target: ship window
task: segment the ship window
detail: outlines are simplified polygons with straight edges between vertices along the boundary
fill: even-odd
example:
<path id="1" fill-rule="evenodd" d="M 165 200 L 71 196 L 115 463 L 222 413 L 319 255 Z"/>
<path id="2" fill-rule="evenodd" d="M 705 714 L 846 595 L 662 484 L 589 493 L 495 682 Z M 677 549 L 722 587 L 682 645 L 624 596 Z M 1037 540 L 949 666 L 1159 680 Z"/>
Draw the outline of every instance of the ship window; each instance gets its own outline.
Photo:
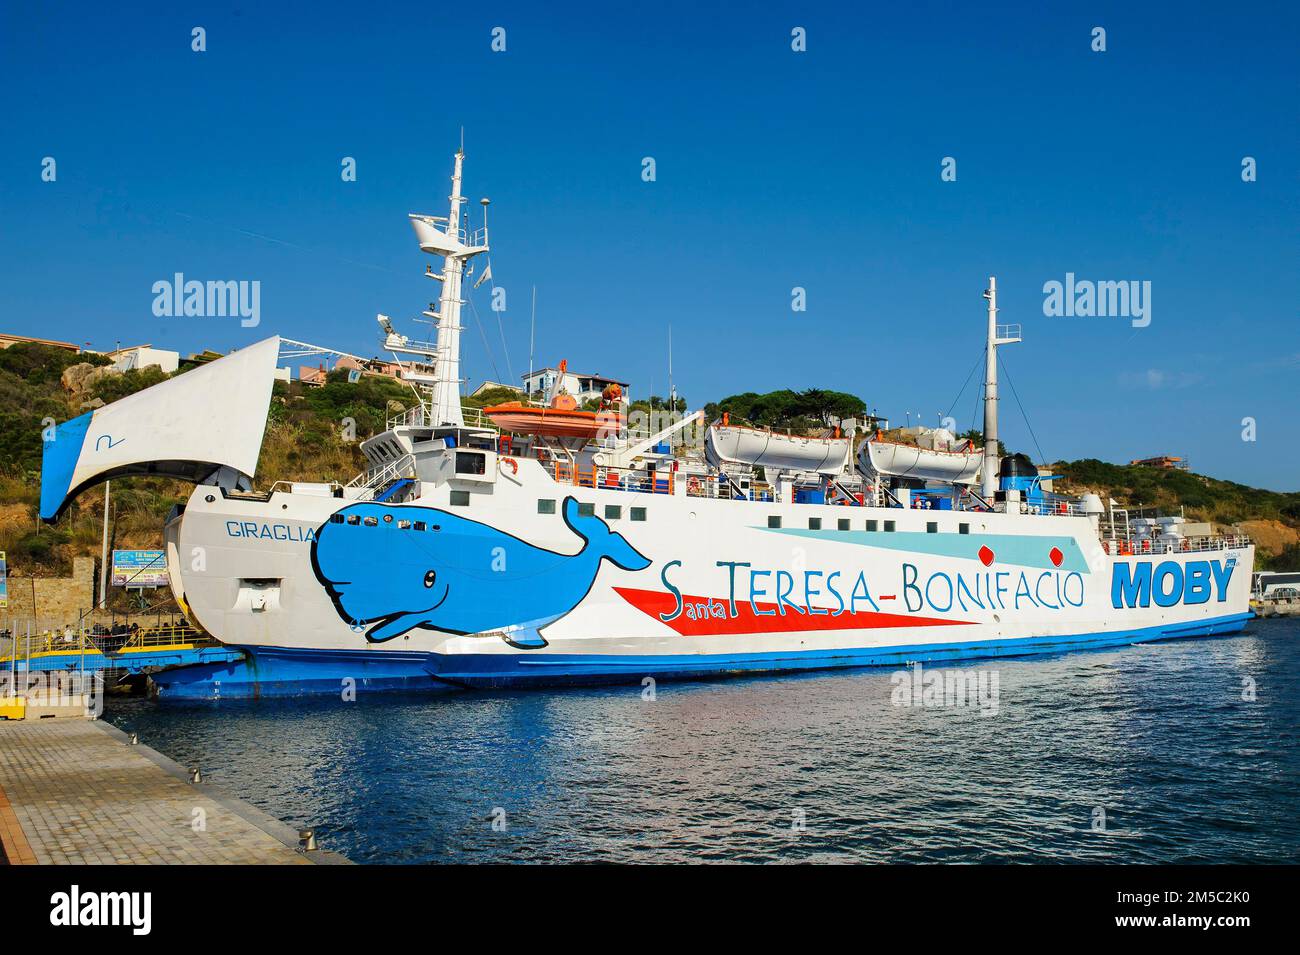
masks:
<path id="1" fill-rule="evenodd" d="M 485 473 L 485 455 L 480 453 L 458 451 L 455 460 L 455 473 L 481 475 Z"/>
<path id="2" fill-rule="evenodd" d="M 621 518 L 622 514 L 622 507 L 619 505 L 606 505 L 604 509 L 604 517 L 608 520 L 616 520 Z"/>
<path id="3" fill-rule="evenodd" d="M 397 522 L 398 529 L 407 530 L 411 529 L 411 523 L 409 520 L 405 520 L 399 519 Z"/>
<path id="4" fill-rule="evenodd" d="M 367 516 L 363 518 L 363 522 L 364 526 L 373 527 L 377 526 L 378 522 L 376 517 L 372 516 Z"/>
<path id="5" fill-rule="evenodd" d="M 415 521 L 413 524 L 413 528 L 414 530 L 422 532 L 426 530 L 426 523 L 422 521 Z"/>
<path id="6" fill-rule="evenodd" d="M 336 513 L 330 516 L 331 523 L 343 523 L 345 518 L 343 514 Z"/>
<path id="7" fill-rule="evenodd" d="M 851 523 L 849 519 L 838 519 L 838 530 L 843 531 L 850 531 L 850 523 Z"/>
<path id="8" fill-rule="evenodd" d="M 782 520 L 780 516 L 768 516 L 768 528 L 780 528 Z"/>
<path id="9" fill-rule="evenodd" d="M 870 519 L 866 521 L 866 530 L 869 532 L 877 532 L 879 528 L 879 522 L 875 519 Z"/>
<path id="10" fill-rule="evenodd" d="M 578 505 L 578 512 L 580 516 L 594 516 L 594 512 L 595 508 L 593 503 L 580 503 Z"/>
<path id="11" fill-rule="evenodd" d="M 959 534 L 969 534 L 970 527 L 969 523 L 959 523 Z"/>
<path id="12" fill-rule="evenodd" d="M 347 516 L 346 520 L 347 524 L 356 526 L 360 524 L 360 516 L 356 514 L 352 514 Z"/>
<path id="13" fill-rule="evenodd" d="M 821 530 L 821 518 L 809 518 L 808 523 L 809 530 Z"/>
<path id="14" fill-rule="evenodd" d="M 630 507 L 630 519 L 635 522 L 644 522 L 646 519 L 646 508 L 642 507 Z"/>
<path id="15" fill-rule="evenodd" d="M 896 528 L 896 522 L 892 520 L 886 520 L 884 523 L 884 532 L 894 532 Z"/>
<path id="16" fill-rule="evenodd" d="M 537 502 L 537 512 L 540 514 L 556 514 L 556 501 L 553 499 L 539 499 Z"/>
<path id="17" fill-rule="evenodd" d="M 470 502 L 470 495 L 468 491 L 460 490 L 451 490 L 450 503 L 453 506 L 468 506 Z"/>
<path id="18" fill-rule="evenodd" d="M 926 527 L 926 533 L 938 533 L 938 526 L 937 522 L 927 522 Z"/>

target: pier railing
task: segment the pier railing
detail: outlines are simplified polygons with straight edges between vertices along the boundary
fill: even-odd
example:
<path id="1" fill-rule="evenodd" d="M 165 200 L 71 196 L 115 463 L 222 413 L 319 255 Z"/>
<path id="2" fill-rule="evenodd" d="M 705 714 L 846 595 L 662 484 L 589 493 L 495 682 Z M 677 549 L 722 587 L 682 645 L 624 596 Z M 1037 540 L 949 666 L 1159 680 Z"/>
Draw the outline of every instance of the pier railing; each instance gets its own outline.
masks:
<path id="1" fill-rule="evenodd" d="M 87 653 L 108 656 L 173 646 L 219 646 L 218 642 L 189 625 L 173 622 L 131 630 L 121 625 L 114 627 L 99 625 L 77 629 L 67 626 L 49 626 L 40 621 L 10 620 L 0 636 L 0 669 L 6 669 L 15 664 L 22 670 L 24 661 L 34 657 L 60 655 L 68 657 L 70 668 L 77 668 L 77 657 Z"/>

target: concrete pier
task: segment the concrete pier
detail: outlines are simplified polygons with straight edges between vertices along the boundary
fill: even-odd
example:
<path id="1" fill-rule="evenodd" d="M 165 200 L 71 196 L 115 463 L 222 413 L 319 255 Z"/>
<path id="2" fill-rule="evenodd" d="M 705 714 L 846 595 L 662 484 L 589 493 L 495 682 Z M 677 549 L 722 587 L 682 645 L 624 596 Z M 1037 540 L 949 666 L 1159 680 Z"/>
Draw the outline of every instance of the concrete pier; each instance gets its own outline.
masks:
<path id="1" fill-rule="evenodd" d="M 348 861 L 324 850 L 302 851 L 298 830 L 204 783 L 190 783 L 188 770 L 147 746 L 130 744 L 127 735 L 104 722 L 81 720 L 27 720 L 20 722 L 0 722 L 0 843 L 9 864 L 339 864 Z"/>
<path id="2" fill-rule="evenodd" d="M 1251 607 L 1260 618 L 1295 616 L 1300 617 L 1300 599 L 1290 598 L 1276 598 L 1272 599 L 1251 600 Z"/>

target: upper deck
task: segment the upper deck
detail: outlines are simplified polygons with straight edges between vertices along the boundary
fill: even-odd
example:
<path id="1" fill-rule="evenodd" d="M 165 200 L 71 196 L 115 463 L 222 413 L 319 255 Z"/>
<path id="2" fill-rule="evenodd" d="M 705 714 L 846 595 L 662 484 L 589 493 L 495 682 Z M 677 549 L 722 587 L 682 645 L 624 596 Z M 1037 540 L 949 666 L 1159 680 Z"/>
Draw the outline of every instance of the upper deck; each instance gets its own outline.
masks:
<path id="1" fill-rule="evenodd" d="M 1012 491 L 998 492 L 992 501 L 970 487 L 932 482 L 922 488 L 900 489 L 855 473 L 834 477 L 811 475 L 770 482 L 734 469 L 710 466 L 692 443 L 675 449 L 657 446 L 623 468 L 599 462 L 601 448 L 592 443 L 582 446 L 503 434 L 479 408 L 463 406 L 465 428 L 456 432 L 460 440 L 431 425 L 427 411 L 418 405 L 389 418 L 390 431 L 367 442 L 372 467 L 343 488 L 348 499 L 400 501 L 422 496 L 422 482 L 471 489 L 494 483 L 502 472 L 517 480 L 523 460 L 537 465 L 528 469 L 529 480 L 544 481 L 549 486 L 584 488 L 619 494 L 673 495 L 693 499 L 762 504 L 790 504 L 828 507 L 882 512 L 884 522 L 899 511 L 1015 514 L 1026 517 L 1080 517 L 1090 519 L 1105 552 L 1116 555 L 1222 550 L 1251 544 L 1243 535 L 1153 535 L 1144 524 L 1130 521 L 1126 509 L 1102 506 L 1099 500 L 1042 492 L 1027 497 Z M 625 446 L 653 437 L 648 431 L 630 430 L 613 440 Z M 383 450 L 383 457 L 371 452 L 376 447 Z"/>

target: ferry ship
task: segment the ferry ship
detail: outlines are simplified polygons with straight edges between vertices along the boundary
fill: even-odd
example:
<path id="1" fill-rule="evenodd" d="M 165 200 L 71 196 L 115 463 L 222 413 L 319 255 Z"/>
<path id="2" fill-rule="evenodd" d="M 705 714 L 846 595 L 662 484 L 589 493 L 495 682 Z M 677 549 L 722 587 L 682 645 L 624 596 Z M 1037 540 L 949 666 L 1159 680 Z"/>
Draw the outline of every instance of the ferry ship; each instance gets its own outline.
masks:
<path id="1" fill-rule="evenodd" d="M 996 279 L 985 289 L 987 330 L 983 448 L 936 429 L 897 441 L 847 422 L 828 436 L 795 436 L 694 414 L 647 429 L 634 428 L 617 393 L 593 413 L 560 392 L 468 414 L 461 401 L 460 318 L 471 262 L 489 250 L 487 229 L 465 228 L 462 150 L 454 158 L 449 214 L 409 216 L 421 250 L 441 262 L 425 272 L 440 285 L 435 342 L 413 341 L 380 316 L 385 343 L 420 399 L 361 446 L 368 470 L 346 483 L 279 482 L 255 491 L 253 481 L 281 345 L 274 337 L 60 425 L 45 444 L 41 513 L 53 522 L 84 489 L 118 475 L 166 475 L 195 483 L 192 495 L 165 523 L 171 589 L 191 622 L 243 656 L 239 660 L 172 669 L 153 677 L 162 698 L 231 698 L 370 690 L 565 686 L 1018 656 L 1237 632 L 1248 621 L 1253 545 L 1242 537 L 1184 538 L 1175 521 L 1141 523 L 1091 493 L 1074 499 L 1053 493 L 1025 458 L 999 458 L 997 351 L 1021 338 L 1018 327 L 998 324 Z"/>

